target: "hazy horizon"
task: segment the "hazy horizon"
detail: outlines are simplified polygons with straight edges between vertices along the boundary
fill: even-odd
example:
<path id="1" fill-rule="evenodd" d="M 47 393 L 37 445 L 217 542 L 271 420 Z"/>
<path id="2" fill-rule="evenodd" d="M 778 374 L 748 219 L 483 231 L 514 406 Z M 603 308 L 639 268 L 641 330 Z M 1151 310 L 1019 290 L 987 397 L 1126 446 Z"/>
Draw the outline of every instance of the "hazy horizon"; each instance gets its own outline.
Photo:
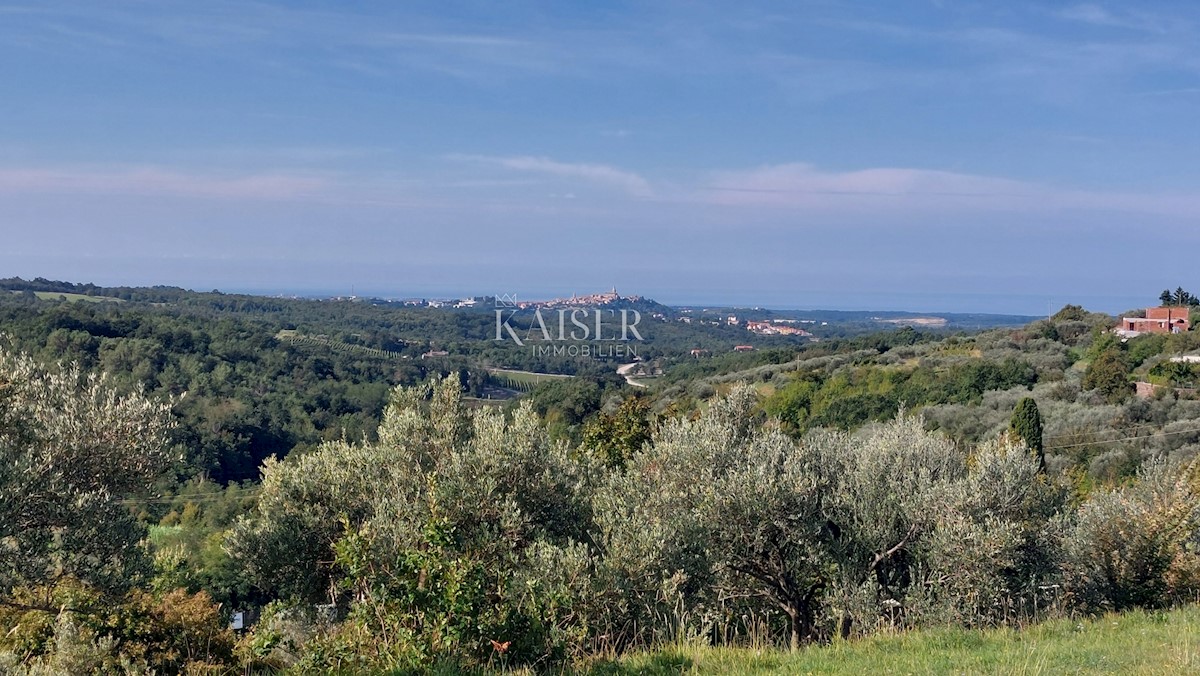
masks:
<path id="1" fill-rule="evenodd" d="M 1034 317 L 1048 316 L 1068 304 L 1082 305 L 1086 310 L 1114 314 L 1155 304 L 1155 300 L 1137 297 L 1116 298 L 1086 297 L 1036 297 L 996 294 L 916 294 L 894 293 L 837 296 L 817 291 L 802 294 L 741 292 L 725 294 L 669 289 L 647 290 L 616 283 L 615 287 L 622 296 L 641 296 L 673 307 L 759 307 L 771 310 L 870 311 L 929 313 L 973 313 L 1015 315 Z M 139 281 L 116 277 L 102 283 L 94 279 L 60 278 L 43 274 L 17 275 L 27 280 L 37 277 L 59 281 L 117 287 L 175 286 L 198 292 L 217 290 L 223 293 L 310 298 L 326 298 L 346 296 L 372 297 L 386 299 L 420 298 L 430 300 L 445 300 L 504 294 L 523 300 L 542 300 L 605 292 L 614 288 L 614 283 L 592 288 L 522 287 L 485 289 L 431 285 L 397 288 L 351 285 L 343 287 L 305 286 L 262 286 L 187 284 L 167 280 Z"/>
<path id="2" fill-rule="evenodd" d="M 27 6 L 0 6 L 0 59 L 9 66 L 0 118 L 0 271 L 7 275 L 229 289 L 372 289 L 404 293 L 625 289 L 667 301 L 1040 314 L 1069 302 L 1110 312 L 1152 304 L 1163 288 L 1198 286 L 1185 252 L 1200 250 L 1200 134 L 1200 8 L 1169 3 L 1112 4 L 811 2 L 789 3 L 512 3 L 464 5 L 370 2 L 147 3 L 52 0 Z"/>

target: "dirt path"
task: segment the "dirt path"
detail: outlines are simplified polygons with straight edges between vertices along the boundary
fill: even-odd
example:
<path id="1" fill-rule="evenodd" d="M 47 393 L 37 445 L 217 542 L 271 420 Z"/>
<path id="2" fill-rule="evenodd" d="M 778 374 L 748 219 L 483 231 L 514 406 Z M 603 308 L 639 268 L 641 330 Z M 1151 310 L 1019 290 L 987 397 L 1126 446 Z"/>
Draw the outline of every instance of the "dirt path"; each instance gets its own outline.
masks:
<path id="1" fill-rule="evenodd" d="M 635 381 L 632 376 L 628 375 L 631 370 L 639 364 L 637 362 L 621 365 L 615 370 L 619 375 L 623 376 L 628 384 L 634 387 L 642 388 L 646 388 L 648 385 Z"/>

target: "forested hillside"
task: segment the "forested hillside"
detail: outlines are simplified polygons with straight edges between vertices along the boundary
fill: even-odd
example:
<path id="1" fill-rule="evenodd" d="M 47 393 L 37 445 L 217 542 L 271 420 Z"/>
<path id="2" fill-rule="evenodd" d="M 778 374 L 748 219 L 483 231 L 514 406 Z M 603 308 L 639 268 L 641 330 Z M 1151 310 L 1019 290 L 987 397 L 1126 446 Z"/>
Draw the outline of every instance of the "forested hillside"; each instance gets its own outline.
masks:
<path id="1" fill-rule="evenodd" d="M 539 669 L 585 668 L 601 656 L 649 650 L 680 640 L 723 646 L 770 644 L 784 648 L 909 628 L 1019 626 L 1040 619 L 1182 604 L 1200 595 L 1197 366 L 1198 332 L 1119 338 L 1112 317 L 1072 307 L 1028 326 L 967 333 L 905 329 L 819 341 L 767 340 L 751 351 L 694 352 L 696 342 L 744 339 L 729 326 L 697 327 L 680 322 L 647 342 L 660 373 L 629 384 L 608 361 L 580 360 L 558 365 L 558 378 L 515 370 L 517 351 L 489 340 L 490 313 L 195 293 L 171 289 L 102 290 L 73 286 L 28 289 L 0 297 L 0 436 L 0 667 L 12 671 L 305 671 L 523 667 Z M 236 610 L 245 627 L 228 628 Z"/>
<path id="2" fill-rule="evenodd" d="M 459 373 L 468 395 L 484 399 L 507 398 L 530 389 L 508 377 L 492 377 L 497 368 L 579 376 L 581 382 L 534 394 L 540 412 L 565 421 L 567 433 L 601 408 L 601 393 L 615 394 L 623 385 L 614 360 L 539 355 L 533 350 L 496 340 L 496 319 L 490 308 L 463 311 L 348 301 L 323 301 L 193 292 L 172 287 L 110 288 L 46 280 L 0 279 L 0 331 L 11 346 L 48 362 L 74 362 L 89 371 L 107 371 L 119 387 L 177 399 L 172 411 L 182 422 L 175 434 L 185 458 L 177 470 L 181 477 L 202 475 L 220 483 L 255 479 L 263 459 L 313 447 L 324 440 L 373 435 L 390 387 L 426 382 L 430 377 Z M 649 311 L 663 307 L 649 304 L 641 329 L 647 339 L 636 346 L 643 362 L 665 367 L 670 380 L 690 380 L 699 374 L 788 360 L 810 345 L 807 340 L 754 334 L 722 322 L 685 323 L 651 318 Z M 753 353 L 731 352 L 739 343 L 757 347 Z M 865 327 L 849 326 L 835 331 L 860 332 Z M 704 359 L 692 358 L 691 350 L 704 350 Z M 572 391 L 566 398 L 553 393 L 554 389 Z"/>

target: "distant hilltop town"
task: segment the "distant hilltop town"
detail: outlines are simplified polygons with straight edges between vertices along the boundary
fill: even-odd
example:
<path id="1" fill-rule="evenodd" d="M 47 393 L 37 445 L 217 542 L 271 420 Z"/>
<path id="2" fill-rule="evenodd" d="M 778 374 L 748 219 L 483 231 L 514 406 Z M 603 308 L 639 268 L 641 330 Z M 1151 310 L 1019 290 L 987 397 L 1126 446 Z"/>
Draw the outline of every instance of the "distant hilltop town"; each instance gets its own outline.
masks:
<path id="1" fill-rule="evenodd" d="M 358 295 L 336 295 L 325 300 L 357 301 L 355 303 L 389 304 L 404 305 L 411 307 L 454 307 L 454 309 L 465 309 L 470 306 L 479 309 L 489 309 L 493 306 L 521 310 L 539 307 L 592 307 L 617 304 L 627 304 L 648 303 L 656 306 L 657 304 L 638 295 L 620 295 L 614 286 L 612 291 L 583 294 L 572 293 L 570 298 L 553 298 L 549 300 L 522 300 L 517 298 L 516 294 L 482 295 L 466 298 L 386 298 L 358 297 Z"/>
<path id="2" fill-rule="evenodd" d="M 519 301 L 514 303 L 515 307 L 524 308 L 539 307 L 550 308 L 573 307 L 591 307 L 608 305 L 622 301 L 629 302 L 638 302 L 644 300 L 642 296 L 634 296 L 622 297 L 615 287 L 607 292 L 582 295 L 574 294 L 569 298 L 559 298 L 542 301 Z"/>
<path id="3" fill-rule="evenodd" d="M 813 337 L 812 333 L 795 325 L 800 324 L 816 324 L 815 320 L 781 319 L 773 319 L 760 321 L 748 320 L 743 321 L 739 316 L 731 315 L 724 322 L 730 326 L 743 326 L 747 331 L 761 335 L 788 335 L 806 337 Z"/>
<path id="4" fill-rule="evenodd" d="M 480 308 L 503 307 L 516 309 L 539 308 L 560 308 L 593 307 L 617 304 L 626 304 L 648 302 L 644 297 L 636 295 L 622 297 L 614 286 L 610 291 L 583 295 L 573 293 L 569 298 L 555 298 L 547 300 L 521 300 L 514 294 L 488 295 L 449 299 L 404 298 L 396 299 L 367 298 L 355 296 L 335 296 L 327 300 L 363 302 L 382 304 L 401 304 L 407 306 L 439 308 Z"/>

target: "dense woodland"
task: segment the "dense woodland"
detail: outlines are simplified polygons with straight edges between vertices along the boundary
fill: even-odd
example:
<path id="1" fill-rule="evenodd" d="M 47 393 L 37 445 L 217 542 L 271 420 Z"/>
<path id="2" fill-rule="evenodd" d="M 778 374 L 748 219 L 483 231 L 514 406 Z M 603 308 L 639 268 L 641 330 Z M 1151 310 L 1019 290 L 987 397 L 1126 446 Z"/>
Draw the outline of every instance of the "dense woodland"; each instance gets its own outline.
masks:
<path id="1" fill-rule="evenodd" d="M 1118 339 L 1113 318 L 1072 306 L 1027 326 L 966 333 L 899 330 L 804 341 L 764 338 L 753 352 L 732 353 L 729 346 L 749 339 L 733 327 L 660 322 L 645 349 L 664 374 L 631 388 L 609 363 L 585 360 L 554 365 L 566 377 L 512 391 L 490 369 L 552 370 L 524 352 L 490 342 L 491 314 L 146 289 L 120 289 L 6 280 L 0 305 L 0 669 L 22 673 L 210 673 L 499 667 L 584 668 L 614 654 L 683 639 L 726 645 L 771 642 L 784 647 L 909 627 L 1018 625 L 1047 617 L 1186 603 L 1200 595 L 1200 402 L 1194 393 L 1200 366 L 1172 358 L 1200 351 L 1200 332 Z M 1158 386 L 1152 397 L 1134 397 L 1134 380 Z M 253 621 L 242 631 L 228 628 L 235 609 Z M 1163 300 L 1188 306 L 1195 299 L 1181 289 Z M 322 339 L 293 341 L 280 331 Z M 431 348 L 451 354 L 422 360 Z"/>

